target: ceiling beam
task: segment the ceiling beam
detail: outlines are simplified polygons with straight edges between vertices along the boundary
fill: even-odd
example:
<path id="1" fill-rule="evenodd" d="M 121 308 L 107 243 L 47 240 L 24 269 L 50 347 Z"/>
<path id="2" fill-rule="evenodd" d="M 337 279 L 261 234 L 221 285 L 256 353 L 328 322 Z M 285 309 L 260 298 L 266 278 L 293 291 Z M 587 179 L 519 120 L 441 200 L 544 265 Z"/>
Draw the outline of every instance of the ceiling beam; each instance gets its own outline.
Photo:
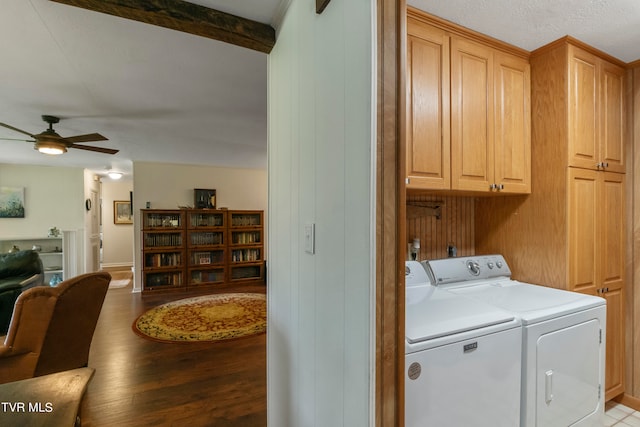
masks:
<path id="1" fill-rule="evenodd" d="M 50 0 L 56 2 L 146 23 L 221 41 L 265 53 L 269 53 L 275 44 L 275 30 L 268 25 L 205 7 L 180 0 Z"/>

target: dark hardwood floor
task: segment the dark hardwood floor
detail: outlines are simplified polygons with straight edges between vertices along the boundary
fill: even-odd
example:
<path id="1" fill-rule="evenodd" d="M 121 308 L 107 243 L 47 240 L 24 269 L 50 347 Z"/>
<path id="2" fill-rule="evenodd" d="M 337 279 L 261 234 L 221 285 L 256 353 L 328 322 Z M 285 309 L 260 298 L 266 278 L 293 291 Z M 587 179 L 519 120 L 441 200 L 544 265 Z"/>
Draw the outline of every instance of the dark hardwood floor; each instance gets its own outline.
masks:
<path id="1" fill-rule="evenodd" d="M 80 412 L 83 427 L 144 426 L 169 426 L 266 427 L 266 334 L 224 342 L 208 343 L 162 343 L 144 339 L 133 332 L 131 326 L 134 320 L 147 309 L 162 303 L 192 295 L 171 293 L 147 296 L 132 293 L 130 287 L 108 291 L 92 343 L 89 364 L 96 372 L 88 387 Z M 242 292 L 265 292 L 264 286 L 253 286 L 236 290 Z"/>

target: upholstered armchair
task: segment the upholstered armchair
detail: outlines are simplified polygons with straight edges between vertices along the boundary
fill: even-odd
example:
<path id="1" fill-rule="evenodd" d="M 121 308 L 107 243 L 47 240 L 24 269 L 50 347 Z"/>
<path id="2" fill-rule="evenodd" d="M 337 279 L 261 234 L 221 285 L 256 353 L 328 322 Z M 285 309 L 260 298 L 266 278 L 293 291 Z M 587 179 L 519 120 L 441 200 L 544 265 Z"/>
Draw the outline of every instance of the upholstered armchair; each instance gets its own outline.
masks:
<path id="1" fill-rule="evenodd" d="M 24 290 L 37 286 L 42 286 L 44 283 L 44 274 L 42 262 L 37 252 L 32 250 L 25 250 L 12 253 L 0 254 L 0 335 L 4 335 L 8 329 L 15 302 L 17 298 Z"/>
<path id="2" fill-rule="evenodd" d="M 101 272 L 81 275 L 61 282 L 57 287 L 40 286 L 22 292 L 16 301 L 8 332 L 0 349 L 0 383 L 4 383 L 76 368 L 87 366 L 91 342 L 111 277 L 109 273 Z"/>

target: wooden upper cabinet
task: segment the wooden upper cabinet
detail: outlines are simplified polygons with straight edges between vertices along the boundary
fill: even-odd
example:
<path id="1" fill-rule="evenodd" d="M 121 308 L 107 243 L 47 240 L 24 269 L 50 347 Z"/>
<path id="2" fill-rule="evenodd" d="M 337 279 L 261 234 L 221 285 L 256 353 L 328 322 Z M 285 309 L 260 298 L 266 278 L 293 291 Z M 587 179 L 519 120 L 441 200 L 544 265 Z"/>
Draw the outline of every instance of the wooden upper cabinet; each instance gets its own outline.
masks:
<path id="1" fill-rule="evenodd" d="M 500 53 L 496 53 L 494 57 L 495 106 L 494 145 L 494 181 L 499 185 L 504 185 L 500 192 L 513 193 L 531 193 L 531 109 L 530 66 L 527 60 L 513 56 Z"/>
<path id="2" fill-rule="evenodd" d="M 625 173 L 624 153 L 625 139 L 625 131 L 624 133 L 626 112 L 625 107 L 625 71 L 623 68 L 602 60 L 601 75 L 601 128 L 600 159 L 605 165 L 604 169 L 607 171 Z"/>
<path id="3" fill-rule="evenodd" d="M 467 37 L 461 27 L 448 27 L 441 21 L 411 10 L 407 19 L 406 104 L 406 172 L 408 189 L 437 190 L 450 190 L 475 193 L 531 193 L 530 71 L 526 55 L 511 54 L 509 48 L 496 41 L 484 40 L 476 34 Z"/>
<path id="4" fill-rule="evenodd" d="M 449 96 L 449 38 L 443 30 L 426 25 L 413 20 L 408 20 L 407 52 L 407 128 L 406 171 L 409 182 L 408 187 L 419 188 L 450 189 L 450 119 Z"/>
<path id="5" fill-rule="evenodd" d="M 486 46 L 453 36 L 451 43 L 451 124 L 452 158 L 451 164 L 452 176 L 452 190 L 488 191 L 493 181 L 494 154 L 493 145 L 493 50 Z"/>
<path id="6" fill-rule="evenodd" d="M 624 69 L 576 46 L 569 44 L 568 48 L 569 98 L 568 110 L 569 114 L 569 165 L 576 167 L 625 173 L 624 159 L 624 96 L 625 86 Z"/>

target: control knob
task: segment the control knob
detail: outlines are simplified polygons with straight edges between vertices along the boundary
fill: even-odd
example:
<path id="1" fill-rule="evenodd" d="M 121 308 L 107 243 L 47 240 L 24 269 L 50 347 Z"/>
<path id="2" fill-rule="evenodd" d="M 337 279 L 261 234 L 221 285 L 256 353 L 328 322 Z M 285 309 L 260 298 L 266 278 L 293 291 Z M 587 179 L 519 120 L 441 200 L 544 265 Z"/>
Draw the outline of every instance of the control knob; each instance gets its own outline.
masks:
<path id="1" fill-rule="evenodd" d="M 469 260 L 466 265 L 468 269 L 472 275 L 477 276 L 480 274 L 480 264 L 477 262 L 470 260 Z"/>

